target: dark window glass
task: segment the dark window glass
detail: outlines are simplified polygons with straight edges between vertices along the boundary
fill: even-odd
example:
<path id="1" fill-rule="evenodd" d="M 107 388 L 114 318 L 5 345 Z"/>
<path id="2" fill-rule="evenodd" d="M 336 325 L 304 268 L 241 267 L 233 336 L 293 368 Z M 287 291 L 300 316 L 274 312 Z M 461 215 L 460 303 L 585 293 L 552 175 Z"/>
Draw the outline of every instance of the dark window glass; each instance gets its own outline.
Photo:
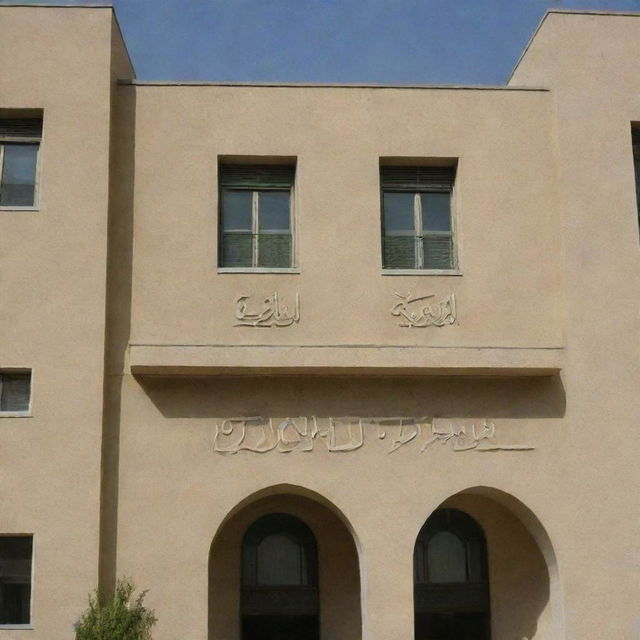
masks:
<path id="1" fill-rule="evenodd" d="M 414 210 L 414 194 L 408 193 L 384 192 L 383 197 L 384 223 L 385 233 L 396 232 L 400 231 L 409 232 L 413 235 L 415 231 Z"/>
<path id="2" fill-rule="evenodd" d="M 221 188 L 221 245 L 220 258 L 220 267 L 275 268 L 289 268 L 293 266 L 293 246 L 291 212 L 291 192 L 294 176 L 294 168 L 289 166 L 257 166 L 221 165 L 219 173 Z"/>
<path id="3" fill-rule="evenodd" d="M 225 190 L 223 193 L 223 228 L 225 232 L 230 231 L 252 231 L 252 192 L 248 191 L 232 190 Z"/>
<path id="4" fill-rule="evenodd" d="M 455 509 L 438 509 L 427 520 L 417 539 L 414 554 L 414 584 L 415 640 L 489 640 L 489 589 L 487 575 L 486 544 L 482 530 L 472 518 L 463 512 Z"/>
<path id="5" fill-rule="evenodd" d="M 15 412 L 21 412 L 28 411 L 30 406 L 31 377 L 31 373 L 0 373 L 0 411 Z"/>
<path id="6" fill-rule="evenodd" d="M 2 172 L 0 183 L 0 206 L 35 206 L 35 194 L 37 159 L 39 145 L 22 143 L 3 143 Z"/>
<path id="7" fill-rule="evenodd" d="M 288 231 L 290 228 L 290 193 L 279 191 L 263 191 L 258 193 L 259 225 L 260 231 L 270 230 L 271 231 Z"/>
<path id="8" fill-rule="evenodd" d="M 447 232 L 451 231 L 450 193 L 420 193 L 422 216 L 423 231 L 427 232 L 432 231 L 442 231 Z"/>
<path id="9" fill-rule="evenodd" d="M 32 536 L 0 536 L 0 624 L 28 624 L 30 620 L 32 546 Z"/>
<path id="10" fill-rule="evenodd" d="M 421 167 L 381 167 L 380 173 L 381 179 L 383 219 L 383 267 L 387 269 L 422 269 L 447 270 L 455 267 L 455 251 L 451 215 L 451 193 L 455 176 L 455 168 Z"/>
<path id="11" fill-rule="evenodd" d="M 634 123 L 631 128 L 632 138 L 632 146 L 634 165 L 635 177 L 636 193 L 637 213 L 639 225 L 640 227 L 640 124 Z"/>

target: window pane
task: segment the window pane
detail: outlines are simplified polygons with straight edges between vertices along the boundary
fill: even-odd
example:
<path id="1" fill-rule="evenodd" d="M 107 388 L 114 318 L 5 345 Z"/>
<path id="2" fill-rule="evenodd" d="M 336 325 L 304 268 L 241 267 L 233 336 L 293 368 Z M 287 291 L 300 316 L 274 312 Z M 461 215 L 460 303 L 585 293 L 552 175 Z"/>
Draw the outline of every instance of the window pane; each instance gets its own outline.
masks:
<path id="1" fill-rule="evenodd" d="M 29 374 L 0 374 L 0 383 L 1 387 L 0 402 L 0 410 L 5 411 L 28 411 L 30 402 L 30 389 L 31 375 Z"/>
<path id="2" fill-rule="evenodd" d="M 416 245 L 414 236 L 390 236 L 386 235 L 384 239 L 384 260 L 383 267 L 387 269 L 412 269 L 416 268 L 415 255 L 415 247 Z"/>
<path id="3" fill-rule="evenodd" d="M 236 231 L 240 230 L 247 231 L 252 231 L 252 191 L 230 190 L 224 190 L 222 194 L 222 207 L 223 231 Z"/>
<path id="4" fill-rule="evenodd" d="M 415 231 L 414 216 L 414 193 L 405 193 L 383 192 L 384 226 L 385 232 L 394 231 Z"/>
<path id="5" fill-rule="evenodd" d="M 4 155 L 2 177 L 0 185 L 0 206 L 34 206 L 35 186 L 38 144 L 4 144 Z"/>
<path id="6" fill-rule="evenodd" d="M 261 191 L 259 194 L 259 201 L 258 205 L 259 215 L 259 230 L 271 230 L 284 231 L 290 229 L 290 193 L 287 191 Z"/>
<path id="7" fill-rule="evenodd" d="M 257 551 L 257 585 L 300 585 L 307 584 L 306 565 L 304 558 L 304 548 L 288 535 L 276 533 L 265 537 L 259 545 Z"/>
<path id="8" fill-rule="evenodd" d="M 261 234 L 258 238 L 258 266 L 272 268 L 287 268 L 292 266 L 291 257 L 291 236 L 288 234 Z"/>
<path id="9" fill-rule="evenodd" d="M 449 532 L 438 532 L 430 539 L 428 545 L 428 559 L 429 583 L 440 583 L 463 582 L 467 581 L 466 570 L 466 557 L 465 546 L 462 540 L 454 534 Z"/>
<path id="10" fill-rule="evenodd" d="M 449 269 L 453 268 L 453 247 L 451 237 L 447 236 L 424 236 L 423 241 L 424 269 Z"/>
<path id="11" fill-rule="evenodd" d="M 421 202 L 423 231 L 451 231 L 450 201 L 450 193 L 420 193 Z"/>
<path id="12" fill-rule="evenodd" d="M 226 267 L 253 267 L 252 260 L 253 235 L 249 233 L 224 233 L 223 238 L 222 257 L 221 266 Z"/>
<path id="13" fill-rule="evenodd" d="M 30 620 L 31 576 L 32 542 L 32 536 L 0 536 L 0 624 L 28 624 Z"/>

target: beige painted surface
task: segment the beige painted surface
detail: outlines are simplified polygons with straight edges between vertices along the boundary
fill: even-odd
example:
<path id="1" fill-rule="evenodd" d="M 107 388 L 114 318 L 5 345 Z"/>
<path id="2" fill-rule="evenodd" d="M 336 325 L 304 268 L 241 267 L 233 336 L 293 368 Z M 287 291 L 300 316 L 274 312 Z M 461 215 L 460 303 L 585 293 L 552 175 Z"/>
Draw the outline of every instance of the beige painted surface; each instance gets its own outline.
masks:
<path id="1" fill-rule="evenodd" d="M 72 637 L 72 625 L 85 605 L 87 594 L 97 585 L 100 493 L 100 456 L 103 407 L 103 378 L 109 146 L 109 107 L 113 84 L 111 80 L 112 12 L 108 9 L 0 8 L 0 109 L 44 109 L 39 210 L 34 212 L 0 211 L 0 365 L 33 368 L 32 418 L 0 418 L 0 532 L 34 534 L 34 585 L 32 601 L 32 630 L 0 630 L 0 638 L 46 640 Z"/>
<path id="2" fill-rule="evenodd" d="M 38 213 L 0 211 L 0 366 L 34 367 L 33 418 L 0 418 L 0 533 L 30 532 L 35 534 L 33 630 L 0 630 L 0 639 L 68 639 L 89 590 L 126 573 L 145 589 L 158 617 L 155 640 L 238 640 L 238 538 L 254 518 L 271 510 L 288 510 L 305 518 L 320 540 L 323 640 L 410 640 L 413 636 L 412 562 L 415 539 L 429 514 L 441 504 L 465 510 L 482 525 L 488 541 L 493 640 L 637 639 L 638 633 L 638 473 L 635 468 L 635 419 L 640 414 L 637 291 L 640 259 L 629 124 L 640 119 L 640 17 L 549 14 L 512 78 L 513 89 L 179 86 L 113 84 L 133 74 L 110 9 L 2 7 L 0 11 L 0 108 L 44 108 L 41 203 Z M 217 165 L 219 156 L 296 157 L 295 209 L 298 274 L 220 274 L 217 269 Z M 387 158 L 458 158 L 455 206 L 461 274 L 449 276 L 381 274 L 378 163 Z M 234 449 L 238 424 L 225 436 L 223 420 L 243 416 L 321 425 L 308 450 L 285 453 L 283 437 L 270 451 L 223 454 L 215 449 Z M 445 327 L 403 328 L 390 312 L 397 293 L 456 295 L 457 323 Z M 288 300 L 300 293 L 301 321 L 285 328 L 234 327 L 237 295 L 267 296 L 275 292 Z M 483 428 L 495 425 L 494 439 L 444 439 L 437 428 Z M 342 431 L 331 441 L 329 419 L 349 417 L 356 423 L 351 451 L 330 451 L 349 442 Z M 387 422 L 400 416 L 413 419 L 400 428 Z M 365 418 L 359 443 L 357 418 Z"/>

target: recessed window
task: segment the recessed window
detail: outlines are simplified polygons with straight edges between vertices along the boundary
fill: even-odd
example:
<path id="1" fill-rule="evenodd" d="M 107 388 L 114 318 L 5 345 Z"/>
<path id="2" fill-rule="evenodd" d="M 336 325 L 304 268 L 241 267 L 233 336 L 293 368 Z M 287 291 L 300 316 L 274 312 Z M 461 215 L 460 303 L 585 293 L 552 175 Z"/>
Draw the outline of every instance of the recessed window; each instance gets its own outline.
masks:
<path id="1" fill-rule="evenodd" d="M 31 592 L 32 558 L 33 536 L 8 536 L 0 535 L 0 625 L 22 625 L 30 623 L 31 611 Z"/>
<path id="2" fill-rule="evenodd" d="M 383 249 L 383 269 L 435 270 L 451 270 L 457 268 L 452 213 L 452 195 L 455 177 L 455 167 L 392 167 L 382 166 L 380 170 L 382 207 Z"/>
<path id="3" fill-rule="evenodd" d="M 640 228 L 640 124 L 632 124 L 631 130 L 632 136 L 632 145 L 634 165 L 637 207 L 637 211 L 639 226 Z"/>
<path id="4" fill-rule="evenodd" d="M 253 269 L 291 269 L 294 265 L 292 195 L 295 173 L 295 166 L 257 165 L 227 165 L 221 164 L 219 168 L 220 198 L 220 231 L 219 266 L 224 268 Z"/>
<path id="5" fill-rule="evenodd" d="M 0 371 L 0 413 L 6 412 L 13 413 L 28 413 L 30 409 L 31 391 L 31 372 Z"/>
<path id="6" fill-rule="evenodd" d="M 38 160 L 42 130 L 42 120 L 38 118 L 0 118 L 0 207 L 11 208 L 32 208 L 36 206 L 37 197 Z"/>

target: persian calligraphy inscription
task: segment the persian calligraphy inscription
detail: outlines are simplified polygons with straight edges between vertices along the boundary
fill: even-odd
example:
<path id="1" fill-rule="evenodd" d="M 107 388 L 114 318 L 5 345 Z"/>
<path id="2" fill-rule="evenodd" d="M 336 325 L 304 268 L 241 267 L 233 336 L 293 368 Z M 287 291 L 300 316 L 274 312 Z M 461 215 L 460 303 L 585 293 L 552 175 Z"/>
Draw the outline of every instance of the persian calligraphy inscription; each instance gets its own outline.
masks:
<path id="1" fill-rule="evenodd" d="M 282 303 L 276 291 L 272 294 L 262 299 L 261 303 L 251 306 L 249 295 L 239 295 L 236 299 L 236 309 L 235 316 L 237 320 L 235 326 L 262 327 L 287 327 L 300 321 L 300 302 L 299 293 L 295 294 L 294 303 L 290 311 L 290 306 Z"/>
<path id="2" fill-rule="evenodd" d="M 315 441 L 321 441 L 329 452 L 350 452 L 361 448 L 365 443 L 365 426 L 376 428 L 378 439 L 390 441 L 389 454 L 414 442 L 420 453 L 438 444 L 450 446 L 454 452 L 469 451 L 483 452 L 492 451 L 520 451 L 533 450 L 532 446 L 520 444 L 502 444 L 497 441 L 495 425 L 485 419 L 479 422 L 463 419 L 400 417 L 331 417 L 323 418 L 298 416 L 279 419 L 256 416 L 224 419 L 214 425 L 213 450 L 218 453 L 228 455 L 243 451 L 266 453 L 274 450 L 283 453 L 313 451 Z"/>
<path id="3" fill-rule="evenodd" d="M 439 301 L 435 300 L 435 294 L 430 294 L 419 296 L 413 296 L 409 291 L 406 295 L 394 292 L 399 301 L 395 303 L 391 309 L 391 315 L 400 318 L 400 327 L 421 328 L 433 326 L 438 327 L 454 324 L 457 320 L 454 293 Z"/>

